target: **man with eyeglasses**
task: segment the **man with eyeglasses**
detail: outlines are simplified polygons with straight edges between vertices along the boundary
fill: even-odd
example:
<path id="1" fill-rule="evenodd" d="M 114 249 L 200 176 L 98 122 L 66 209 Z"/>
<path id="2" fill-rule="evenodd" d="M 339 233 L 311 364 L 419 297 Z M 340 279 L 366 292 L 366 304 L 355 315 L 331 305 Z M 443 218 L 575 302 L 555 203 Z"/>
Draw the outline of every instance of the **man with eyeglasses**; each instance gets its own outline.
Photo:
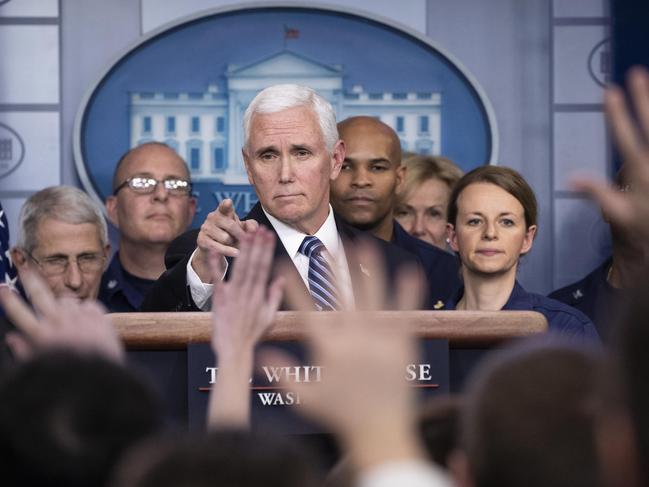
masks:
<path id="1" fill-rule="evenodd" d="M 106 224 L 101 210 L 86 193 L 76 188 L 67 186 L 48 187 L 32 195 L 24 204 L 20 211 L 17 245 L 11 249 L 11 258 L 18 272 L 18 277 L 28 269 L 38 272 L 45 280 L 56 297 L 70 297 L 82 300 L 97 298 L 102 274 L 106 265 L 109 253 Z"/>
<path id="2" fill-rule="evenodd" d="M 151 141 L 129 151 L 118 161 L 113 178 L 113 194 L 106 199 L 106 207 L 109 220 L 120 232 L 119 247 L 102 279 L 99 298 L 111 312 L 130 312 L 138 309 L 146 292 L 165 269 L 164 256 L 170 242 L 187 229 L 195 213 L 195 200 L 191 195 L 189 171 L 185 162 L 174 150 L 165 144 Z"/>

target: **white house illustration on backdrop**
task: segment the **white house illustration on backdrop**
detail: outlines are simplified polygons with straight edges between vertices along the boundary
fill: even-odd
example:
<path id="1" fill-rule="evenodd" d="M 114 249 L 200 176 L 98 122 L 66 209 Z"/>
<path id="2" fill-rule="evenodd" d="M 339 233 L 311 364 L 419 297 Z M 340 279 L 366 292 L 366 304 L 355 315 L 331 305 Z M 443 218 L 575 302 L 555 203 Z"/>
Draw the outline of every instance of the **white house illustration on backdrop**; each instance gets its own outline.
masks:
<path id="1" fill-rule="evenodd" d="M 403 150 L 426 154 L 439 155 L 441 151 L 441 94 L 436 92 L 386 92 L 366 93 L 362 86 L 356 85 L 348 89 L 343 85 L 344 71 L 342 65 L 327 65 L 287 50 L 285 50 L 259 61 L 245 65 L 228 65 L 225 74 L 227 92 L 220 92 L 216 83 L 210 83 L 204 93 L 135 92 L 130 94 L 130 148 L 152 140 L 166 142 L 187 160 L 194 182 L 220 181 L 225 184 L 248 184 L 241 157 L 243 113 L 254 96 L 263 88 L 280 83 L 297 83 L 313 88 L 333 105 L 338 120 L 357 115 L 366 115 L 378 118 L 393 128 L 400 137 Z"/>

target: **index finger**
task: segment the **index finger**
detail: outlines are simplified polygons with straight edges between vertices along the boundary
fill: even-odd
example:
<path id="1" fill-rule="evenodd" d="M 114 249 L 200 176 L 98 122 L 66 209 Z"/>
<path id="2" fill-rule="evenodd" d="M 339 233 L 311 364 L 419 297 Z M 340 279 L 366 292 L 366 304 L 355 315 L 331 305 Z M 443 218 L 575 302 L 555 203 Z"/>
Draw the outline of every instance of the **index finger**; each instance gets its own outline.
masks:
<path id="1" fill-rule="evenodd" d="M 233 218 L 237 223 L 241 223 L 234 208 L 234 205 L 232 200 L 228 198 L 221 200 L 217 208 L 217 211 L 224 215 Z"/>
<path id="2" fill-rule="evenodd" d="M 637 131 L 633 123 L 623 92 L 617 87 L 607 88 L 605 95 L 605 114 L 611 128 L 616 145 L 625 163 L 627 163 L 631 166 L 637 163 L 638 157 L 641 151 L 640 135 Z"/>
<path id="3" fill-rule="evenodd" d="M 630 70 L 628 84 L 631 97 L 640 128 L 640 129 L 646 141 L 649 136 L 649 77 L 646 69 L 636 66 Z"/>

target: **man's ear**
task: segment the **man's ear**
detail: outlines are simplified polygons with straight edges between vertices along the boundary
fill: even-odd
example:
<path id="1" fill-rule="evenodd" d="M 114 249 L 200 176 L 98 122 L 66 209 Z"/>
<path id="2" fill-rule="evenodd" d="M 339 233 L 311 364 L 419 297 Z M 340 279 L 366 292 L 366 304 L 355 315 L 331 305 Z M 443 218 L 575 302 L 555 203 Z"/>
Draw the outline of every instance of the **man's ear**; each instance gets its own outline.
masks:
<path id="1" fill-rule="evenodd" d="M 110 251 L 111 247 L 110 243 L 108 243 L 103 247 L 102 252 L 107 259 L 110 254 Z"/>
<path id="2" fill-rule="evenodd" d="M 16 247 L 12 247 L 10 251 L 11 259 L 14 265 L 18 271 L 25 268 L 28 264 L 27 259 L 28 257 L 26 253 L 23 249 Z"/>
<path id="3" fill-rule="evenodd" d="M 454 228 L 454 225 L 450 223 L 447 223 L 446 227 L 447 235 L 447 240 L 451 248 L 454 252 L 459 252 L 459 247 L 457 241 L 457 235 Z"/>
<path id="4" fill-rule="evenodd" d="M 197 202 L 195 197 L 191 196 L 189 197 L 188 212 L 188 225 L 191 224 L 196 212 Z"/>
<path id="5" fill-rule="evenodd" d="M 113 195 L 107 197 L 105 205 L 107 212 L 107 216 L 109 220 L 115 227 L 119 229 L 119 219 L 117 209 L 117 197 Z"/>
<path id="6" fill-rule="evenodd" d="M 331 155 L 332 163 L 331 169 L 330 180 L 335 180 L 338 176 L 341 170 L 345 157 L 345 146 L 343 140 L 339 139 L 336 143 L 334 147 Z"/>
<path id="7" fill-rule="evenodd" d="M 396 169 L 396 181 L 395 192 L 397 193 L 401 192 L 405 176 L 405 168 L 401 163 Z"/>
<path id="8" fill-rule="evenodd" d="M 253 186 L 255 185 L 253 176 L 252 175 L 250 168 L 250 160 L 245 148 L 241 148 L 243 149 L 241 150 L 244 164 L 246 171 L 249 183 Z"/>

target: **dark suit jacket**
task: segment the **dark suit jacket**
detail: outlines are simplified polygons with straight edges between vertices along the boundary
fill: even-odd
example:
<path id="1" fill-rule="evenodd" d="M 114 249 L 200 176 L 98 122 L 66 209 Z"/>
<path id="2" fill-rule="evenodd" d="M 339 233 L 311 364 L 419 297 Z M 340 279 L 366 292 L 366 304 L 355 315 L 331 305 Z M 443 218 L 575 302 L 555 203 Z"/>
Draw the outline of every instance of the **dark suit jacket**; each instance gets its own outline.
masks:
<path id="1" fill-rule="evenodd" d="M 184 233 L 173 241 L 167 251 L 165 258 L 166 272 L 158 279 L 144 299 L 140 311 L 199 311 L 192 299 L 186 280 L 186 267 L 189 259 L 196 246 L 196 239 L 200 230 L 196 229 Z M 398 268 L 403 265 L 412 264 L 421 267 L 421 263 L 417 257 L 389 243 L 363 233 L 348 225 L 336 216 L 336 225 L 344 247 L 349 266 L 353 289 L 357 289 L 363 279 L 372 279 L 372 271 L 366 266 L 360 266 L 359 257 L 353 251 L 354 243 L 365 238 L 375 244 L 384 262 L 387 281 L 387 288 L 390 292 Z M 258 203 L 244 219 L 252 219 L 274 231 L 273 227 Z M 278 237 L 274 259 L 275 267 L 280 260 L 292 261 Z M 285 301 L 280 309 L 290 309 Z M 297 269 L 291 267 L 292 271 L 299 277 Z M 308 293 L 306 285 L 303 292 Z"/>

